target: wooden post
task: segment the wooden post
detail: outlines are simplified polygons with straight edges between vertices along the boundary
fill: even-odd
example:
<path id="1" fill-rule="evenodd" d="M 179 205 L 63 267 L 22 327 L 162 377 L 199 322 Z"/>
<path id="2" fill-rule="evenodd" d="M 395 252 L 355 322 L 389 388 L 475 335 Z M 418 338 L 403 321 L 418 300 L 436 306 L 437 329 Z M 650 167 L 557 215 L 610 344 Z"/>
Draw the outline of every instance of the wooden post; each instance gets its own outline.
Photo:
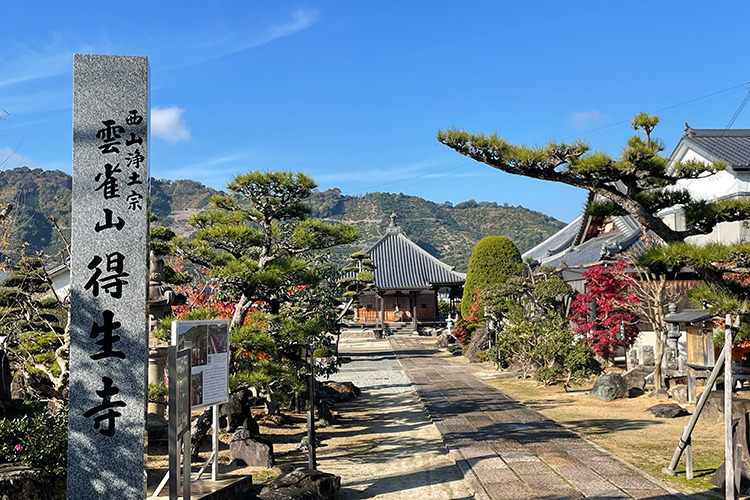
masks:
<path id="1" fill-rule="evenodd" d="M 417 302 L 418 292 L 410 292 L 410 296 L 412 309 L 412 329 L 415 334 L 418 330 L 417 307 Z"/>
<path id="2" fill-rule="evenodd" d="M 732 394 L 733 384 L 732 360 L 733 333 L 731 323 L 731 315 L 727 313 L 725 318 L 724 361 L 725 365 L 724 376 L 724 408 L 725 430 L 725 500 L 735 500 L 735 476 L 734 457 L 733 434 Z"/>
<path id="3" fill-rule="evenodd" d="M 696 378 L 695 371 L 692 367 L 688 367 L 688 403 L 695 403 L 697 399 L 697 395 Z M 711 390 L 707 386 L 706 390 Z"/>
<path id="4" fill-rule="evenodd" d="M 309 409 L 307 414 L 308 448 L 308 465 L 309 469 L 316 470 L 315 415 L 315 394 L 316 386 L 314 370 L 315 365 L 314 356 L 314 345 L 308 347 L 310 359 L 309 392 Z"/>
<path id="5" fill-rule="evenodd" d="M 385 299 L 384 295 L 378 295 L 380 299 L 380 326 L 384 331 L 385 325 Z"/>
<path id="6" fill-rule="evenodd" d="M 687 446 L 685 449 L 685 477 L 689 480 L 693 479 L 693 438 L 688 436 L 687 442 Z"/>

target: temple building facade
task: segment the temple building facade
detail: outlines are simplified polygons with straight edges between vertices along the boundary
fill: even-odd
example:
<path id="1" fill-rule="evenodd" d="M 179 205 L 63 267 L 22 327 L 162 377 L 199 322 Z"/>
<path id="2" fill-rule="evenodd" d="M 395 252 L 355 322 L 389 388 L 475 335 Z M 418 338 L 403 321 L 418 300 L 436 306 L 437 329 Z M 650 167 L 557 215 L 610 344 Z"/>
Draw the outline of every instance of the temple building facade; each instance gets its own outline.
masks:
<path id="1" fill-rule="evenodd" d="M 355 311 L 354 322 L 363 326 L 380 326 L 394 328 L 398 324 L 414 331 L 423 326 L 436 326 L 445 323 L 445 318 L 440 317 L 438 305 L 440 300 L 454 300 L 461 297 L 466 275 L 455 271 L 452 267 L 440 261 L 409 239 L 395 222 L 394 214 L 385 235 L 366 251 L 375 265 L 373 288 L 359 296 L 360 307 Z"/>

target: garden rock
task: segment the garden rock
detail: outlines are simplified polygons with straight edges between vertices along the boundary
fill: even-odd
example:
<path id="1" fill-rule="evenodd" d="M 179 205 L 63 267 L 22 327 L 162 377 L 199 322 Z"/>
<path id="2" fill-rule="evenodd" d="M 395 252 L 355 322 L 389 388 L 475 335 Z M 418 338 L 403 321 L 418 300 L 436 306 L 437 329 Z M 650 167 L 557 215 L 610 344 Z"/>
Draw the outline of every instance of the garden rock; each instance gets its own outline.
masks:
<path id="1" fill-rule="evenodd" d="M 487 327 L 478 327 L 472 335 L 468 347 L 464 350 L 463 355 L 469 359 L 470 363 L 481 362 L 481 361 L 478 355 L 479 352 L 487 349 L 489 344 L 489 333 Z"/>
<path id="2" fill-rule="evenodd" d="M 341 478 L 335 475 L 305 468 L 297 468 L 281 475 L 263 489 L 258 496 L 263 500 L 335 500 L 340 486 Z"/>
<path id="3" fill-rule="evenodd" d="M 750 488 L 750 453 L 748 453 L 748 429 L 750 429 L 750 414 L 744 413 L 737 418 L 733 420 L 732 429 L 734 449 L 740 448 L 744 451 L 740 454 L 739 460 L 740 464 L 735 463 L 735 468 L 740 465 L 740 491 L 745 492 Z M 710 480 L 710 484 L 718 488 L 724 489 L 725 472 L 725 463 L 722 463 Z M 735 454 L 735 460 L 738 458 Z"/>
<path id="4" fill-rule="evenodd" d="M 30 500 L 47 500 L 51 498 L 54 487 L 53 479 L 47 472 L 42 469 L 29 467 L 19 463 L 12 463 L 8 464 L 0 464 L 0 500 L 15 500 L 19 499 Z"/>
<path id="5" fill-rule="evenodd" d="M 671 397 L 666 389 L 658 389 L 651 392 L 648 397 L 651 398 L 659 400 L 667 400 Z"/>
<path id="6" fill-rule="evenodd" d="M 688 386 L 683 384 L 678 384 L 673 387 L 670 391 L 671 398 L 678 403 L 687 403 L 689 398 L 688 393 Z"/>
<path id="7" fill-rule="evenodd" d="M 677 404 L 673 403 L 664 403 L 662 404 L 658 404 L 653 406 L 647 409 L 656 417 L 659 418 L 676 418 L 688 415 L 690 414 L 683 408 Z"/>
<path id="8" fill-rule="evenodd" d="M 336 399 L 344 401 L 352 399 L 361 395 L 361 390 L 352 383 L 350 382 L 345 382 L 327 381 L 322 384 L 323 390 L 332 389 L 335 393 L 334 399 Z"/>
<path id="9" fill-rule="evenodd" d="M 595 383 L 589 394 L 590 396 L 601 400 L 607 402 L 620 398 L 624 398 L 628 396 L 628 388 L 624 378 L 619 374 L 608 374 L 598 378 Z"/>
<path id="10" fill-rule="evenodd" d="M 448 333 L 444 333 L 437 337 L 436 348 L 447 348 L 451 344 L 456 344 L 457 340 L 452 334 Z"/>
<path id="11" fill-rule="evenodd" d="M 259 435 L 258 425 L 252 417 L 251 408 L 252 410 L 252 400 L 253 396 L 251 392 L 245 388 L 241 388 L 231 393 L 229 397 L 228 402 L 221 406 L 219 412 L 220 418 L 226 422 L 227 431 L 233 433 L 241 426 L 247 429 L 253 435 Z"/>
<path id="12" fill-rule="evenodd" d="M 724 398 L 723 391 L 711 391 L 699 416 L 699 419 L 709 421 L 717 422 L 723 419 L 724 403 Z"/>
<path id="13" fill-rule="evenodd" d="M 239 465 L 243 463 L 248 466 L 256 466 L 269 468 L 274 466 L 273 444 L 268 440 L 252 435 L 248 430 L 243 427 L 239 427 L 234 433 L 229 448 L 230 460 L 236 460 Z"/>
<path id="14" fill-rule="evenodd" d="M 636 398 L 644 395 L 644 390 L 639 388 L 633 387 L 632 387 L 628 389 L 628 398 Z"/>
<path id="15" fill-rule="evenodd" d="M 646 386 L 646 377 L 650 372 L 649 370 L 637 367 L 630 370 L 623 374 L 623 378 L 624 378 L 628 388 L 637 388 L 643 390 Z"/>

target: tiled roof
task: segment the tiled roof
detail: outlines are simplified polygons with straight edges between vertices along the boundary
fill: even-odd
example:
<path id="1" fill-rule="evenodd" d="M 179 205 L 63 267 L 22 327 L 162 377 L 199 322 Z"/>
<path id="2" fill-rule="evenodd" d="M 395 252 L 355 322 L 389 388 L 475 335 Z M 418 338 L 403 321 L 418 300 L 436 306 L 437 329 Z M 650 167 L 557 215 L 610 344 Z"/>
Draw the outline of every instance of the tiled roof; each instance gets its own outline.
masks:
<path id="1" fill-rule="evenodd" d="M 687 126 L 682 140 L 713 157 L 726 162 L 735 169 L 750 169 L 750 129 L 694 129 Z"/>
<path id="2" fill-rule="evenodd" d="M 533 260 L 540 262 L 549 257 L 565 250 L 570 247 L 573 243 L 586 216 L 581 215 L 572 222 L 556 233 L 533 248 L 525 252 L 521 257 L 525 260 L 530 257 Z"/>
<path id="3" fill-rule="evenodd" d="M 552 266 L 556 268 L 585 266 L 592 265 L 607 260 L 615 260 L 623 257 L 626 252 L 639 249 L 642 232 L 636 220 L 630 216 L 613 216 L 612 220 L 619 231 L 612 234 L 604 235 L 588 240 L 581 244 L 575 245 L 573 239 L 569 239 L 567 245 L 561 246 L 555 240 L 554 236 L 539 246 L 524 254 L 524 258 L 531 257 L 541 265 Z M 581 217 L 557 234 L 570 234 L 577 232 L 582 222 Z M 545 245 L 548 241 L 552 245 Z"/>
<path id="4" fill-rule="evenodd" d="M 367 251 L 376 267 L 374 271 L 374 284 L 377 289 L 422 289 L 429 288 L 433 285 L 462 285 L 465 280 L 466 274 L 455 272 L 452 267 L 438 260 L 406 237 L 401 231 L 400 227 L 387 227 L 387 233 Z"/>

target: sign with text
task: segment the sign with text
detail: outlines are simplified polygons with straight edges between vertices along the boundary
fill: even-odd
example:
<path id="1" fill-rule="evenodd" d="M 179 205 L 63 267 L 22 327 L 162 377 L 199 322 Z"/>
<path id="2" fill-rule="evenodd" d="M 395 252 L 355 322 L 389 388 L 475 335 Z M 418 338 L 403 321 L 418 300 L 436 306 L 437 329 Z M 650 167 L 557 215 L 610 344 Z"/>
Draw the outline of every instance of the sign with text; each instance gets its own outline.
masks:
<path id="1" fill-rule="evenodd" d="M 179 349 L 191 349 L 191 401 L 193 409 L 228 402 L 229 336 L 229 320 L 195 320 L 191 321 L 172 321 L 172 344 Z"/>
<path id="2" fill-rule="evenodd" d="M 76 54 L 74 59 L 71 287 L 71 321 L 69 437 L 67 498 L 71 500 L 141 498 L 145 496 L 144 469 L 144 443 L 147 385 L 147 318 L 146 314 L 147 266 L 147 234 L 149 70 L 147 57 L 138 57 Z"/>

